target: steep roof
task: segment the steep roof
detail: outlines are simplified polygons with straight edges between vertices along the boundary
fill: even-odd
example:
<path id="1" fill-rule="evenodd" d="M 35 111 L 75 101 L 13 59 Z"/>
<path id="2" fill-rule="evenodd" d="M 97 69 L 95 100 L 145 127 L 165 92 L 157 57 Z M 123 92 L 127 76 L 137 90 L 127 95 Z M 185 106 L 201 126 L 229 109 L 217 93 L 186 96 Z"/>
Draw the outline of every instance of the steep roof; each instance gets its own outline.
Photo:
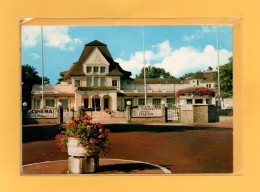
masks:
<path id="1" fill-rule="evenodd" d="M 109 63 L 109 75 L 117 75 L 130 78 L 131 72 L 124 71 L 120 66 L 118 63 L 114 62 L 114 61 L 107 47 L 107 45 L 96 40 L 95 40 L 91 42 L 87 44 L 86 44 L 80 56 L 78 61 L 73 64 L 68 71 L 67 70 L 63 77 L 62 77 L 58 80 L 62 80 L 70 78 L 70 76 L 85 76 L 85 74 L 83 71 L 83 64 L 84 62 L 89 56 L 95 48 L 96 47 L 98 48 L 101 53 Z"/>
<path id="2" fill-rule="evenodd" d="M 96 46 L 98 49 L 105 58 L 109 63 L 109 74 L 107 75 L 116 75 L 123 76 L 121 77 L 132 79 L 129 77 L 131 74 L 131 72 L 126 71 L 122 69 L 118 63 L 114 62 L 114 61 L 108 49 L 106 44 L 100 42 L 100 41 L 95 40 L 85 45 L 85 47 L 82 52 L 80 56 L 78 61 L 73 64 L 68 71 L 60 73 L 61 77 L 63 75 L 59 80 L 69 79 L 71 75 L 72 76 L 85 76 L 85 74 L 83 71 L 83 64 L 84 62 L 89 56 L 95 48 Z"/>
<path id="3" fill-rule="evenodd" d="M 97 40 L 95 40 L 85 45 L 86 46 L 107 46 L 107 45 Z"/>
<path id="4" fill-rule="evenodd" d="M 158 78 L 147 78 L 146 81 L 147 84 L 179 84 L 181 83 L 181 79 L 173 78 L 166 78 L 162 79 Z M 132 84 L 144 84 L 144 79 L 142 78 L 135 78 L 137 79 L 133 79 Z"/>
<path id="5" fill-rule="evenodd" d="M 192 76 L 185 79 L 184 83 L 189 83 L 190 80 L 194 79 L 198 79 L 203 80 L 200 82 L 204 83 L 209 82 L 213 82 L 217 80 L 217 72 L 215 71 L 209 71 L 205 72 L 198 72 L 193 75 Z"/>

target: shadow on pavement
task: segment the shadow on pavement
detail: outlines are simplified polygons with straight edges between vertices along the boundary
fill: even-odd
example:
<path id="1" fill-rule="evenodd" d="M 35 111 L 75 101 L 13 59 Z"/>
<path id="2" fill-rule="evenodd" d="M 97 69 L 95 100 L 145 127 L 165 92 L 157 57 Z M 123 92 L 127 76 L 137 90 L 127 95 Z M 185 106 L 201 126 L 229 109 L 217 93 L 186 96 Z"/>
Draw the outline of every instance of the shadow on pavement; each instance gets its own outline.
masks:
<path id="1" fill-rule="evenodd" d="M 107 124 L 103 127 L 109 128 L 112 133 L 133 132 L 148 132 L 152 133 L 171 132 L 183 132 L 191 130 L 199 130 L 220 131 L 232 131 L 232 129 L 228 128 L 211 127 L 201 126 L 193 126 L 179 125 L 181 126 L 176 125 L 172 126 L 173 125 L 151 125 L 131 124 Z M 54 141 L 55 136 L 61 132 L 62 131 L 58 128 L 62 127 L 59 125 L 48 125 L 50 126 L 44 125 L 46 126 L 37 126 L 23 127 L 22 130 L 22 141 L 23 143 L 36 141 L 41 141 L 53 139 Z"/>
<path id="2" fill-rule="evenodd" d="M 129 173 L 133 171 L 137 171 L 150 170 L 159 169 L 156 167 L 151 165 L 140 163 L 129 163 L 125 164 L 119 164 L 107 165 L 103 165 L 98 168 L 98 172 L 116 172 L 122 172 Z"/>
<path id="3" fill-rule="evenodd" d="M 150 125 L 132 124 L 107 124 L 103 126 L 109 128 L 112 133 L 128 132 L 152 132 L 156 133 L 165 132 L 183 132 L 191 130 L 201 130 L 220 131 L 232 131 L 232 129 L 228 128 L 223 128 L 208 126 L 197 126 L 199 125 L 194 126 L 180 125 L 181 126 L 176 125 L 172 126 L 173 125 Z"/>

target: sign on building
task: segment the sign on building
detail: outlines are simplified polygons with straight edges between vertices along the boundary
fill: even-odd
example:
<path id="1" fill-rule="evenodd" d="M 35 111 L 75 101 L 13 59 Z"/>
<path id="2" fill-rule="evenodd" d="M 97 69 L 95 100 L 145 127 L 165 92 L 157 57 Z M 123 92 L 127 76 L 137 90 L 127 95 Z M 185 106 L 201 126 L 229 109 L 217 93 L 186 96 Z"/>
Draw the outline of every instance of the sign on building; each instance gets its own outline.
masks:
<path id="1" fill-rule="evenodd" d="M 133 108 L 132 111 L 132 115 L 130 116 L 135 117 L 155 117 L 162 116 L 162 113 L 161 108 L 153 106 L 138 106 L 137 108 Z"/>
<path id="2" fill-rule="evenodd" d="M 40 117 L 44 118 L 48 117 L 46 118 L 50 117 L 57 118 L 57 110 L 55 109 L 31 109 L 33 110 L 29 110 L 27 114 L 27 117 L 32 118 L 40 118 Z"/>

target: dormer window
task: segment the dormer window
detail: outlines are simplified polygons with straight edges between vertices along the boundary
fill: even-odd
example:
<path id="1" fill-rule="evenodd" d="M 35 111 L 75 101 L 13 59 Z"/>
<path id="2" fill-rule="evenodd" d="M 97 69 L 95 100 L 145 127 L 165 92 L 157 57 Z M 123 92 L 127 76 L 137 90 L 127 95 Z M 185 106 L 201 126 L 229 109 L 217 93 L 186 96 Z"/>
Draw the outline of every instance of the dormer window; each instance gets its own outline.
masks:
<path id="1" fill-rule="evenodd" d="M 94 73 L 98 73 L 99 71 L 99 67 L 94 67 Z"/>
<path id="2" fill-rule="evenodd" d="M 106 68 L 105 67 L 101 67 L 101 73 L 105 73 L 106 72 Z"/>
<path id="3" fill-rule="evenodd" d="M 75 87 L 80 87 L 80 80 L 75 80 Z"/>
<path id="4" fill-rule="evenodd" d="M 118 87 L 117 86 L 117 80 L 112 80 L 112 86 Z"/>
<path id="5" fill-rule="evenodd" d="M 91 73 L 92 71 L 92 67 L 88 66 L 86 71 L 88 72 L 86 73 Z"/>

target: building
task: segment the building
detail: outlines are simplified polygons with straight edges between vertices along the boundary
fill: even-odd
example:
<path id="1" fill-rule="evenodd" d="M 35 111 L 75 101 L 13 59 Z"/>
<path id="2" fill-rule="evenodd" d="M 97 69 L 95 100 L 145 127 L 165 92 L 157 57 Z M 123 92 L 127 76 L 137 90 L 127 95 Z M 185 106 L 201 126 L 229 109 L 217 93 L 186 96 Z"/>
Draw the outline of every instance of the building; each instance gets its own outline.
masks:
<path id="1" fill-rule="evenodd" d="M 108 49 L 106 44 L 100 42 L 96 40 L 85 45 L 85 46 L 78 61 L 72 64 L 69 70 L 60 73 L 61 77 L 59 80 L 59 84 L 53 85 L 44 85 L 44 106 L 49 107 L 57 107 L 57 103 L 60 101 L 64 109 L 72 110 L 73 109 L 78 110 L 80 106 L 84 106 L 87 108 L 92 108 L 102 111 L 106 109 L 113 111 L 121 111 L 125 109 L 127 101 L 131 101 L 133 106 L 141 105 L 145 105 L 144 80 L 142 79 L 135 79 L 131 78 L 131 72 L 125 70 L 121 68 L 120 64 L 114 61 Z M 147 89 L 147 104 L 156 106 L 161 104 L 162 100 L 170 106 L 193 103 L 194 104 L 207 103 L 199 98 L 197 103 L 189 98 L 176 100 L 175 93 L 180 89 L 191 87 L 204 87 L 213 88 L 217 79 L 216 72 L 212 72 L 212 67 L 206 72 L 198 72 L 192 76 L 184 80 L 176 78 L 160 79 L 146 79 Z M 42 92 L 42 85 L 34 85 L 32 91 L 32 104 L 31 108 L 40 108 Z M 214 98 L 210 100 L 210 104 L 215 104 L 215 100 Z"/>

